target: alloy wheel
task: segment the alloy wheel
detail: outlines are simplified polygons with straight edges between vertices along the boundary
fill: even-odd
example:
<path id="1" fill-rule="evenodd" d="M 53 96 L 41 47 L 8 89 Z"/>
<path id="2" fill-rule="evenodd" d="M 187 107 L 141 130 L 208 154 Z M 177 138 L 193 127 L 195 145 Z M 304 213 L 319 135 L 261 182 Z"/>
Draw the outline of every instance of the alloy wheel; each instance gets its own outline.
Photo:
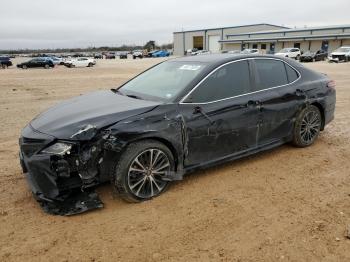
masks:
<path id="1" fill-rule="evenodd" d="M 316 137 L 317 137 L 320 130 L 321 124 L 321 120 L 320 116 L 317 112 L 313 111 L 308 111 L 305 115 L 302 121 L 300 131 L 300 137 L 302 141 L 306 144 L 309 144 L 313 142 Z"/>
<path id="2" fill-rule="evenodd" d="M 141 153 L 132 161 L 128 171 L 128 186 L 131 192 L 136 196 L 143 199 L 151 198 L 160 194 L 166 186 L 167 182 L 161 179 L 171 168 L 170 162 L 166 154 L 162 150 L 154 148 L 145 150 Z"/>

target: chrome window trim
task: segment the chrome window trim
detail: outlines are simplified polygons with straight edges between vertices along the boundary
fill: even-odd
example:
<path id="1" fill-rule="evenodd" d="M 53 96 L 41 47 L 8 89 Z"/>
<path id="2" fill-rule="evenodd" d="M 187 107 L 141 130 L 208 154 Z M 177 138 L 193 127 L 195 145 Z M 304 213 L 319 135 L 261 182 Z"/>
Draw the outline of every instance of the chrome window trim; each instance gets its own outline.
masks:
<path id="1" fill-rule="evenodd" d="M 187 95 L 186 95 L 180 100 L 179 104 L 191 104 L 195 105 L 202 104 L 209 104 L 219 102 L 226 100 L 244 96 L 253 94 L 282 87 L 287 86 L 293 84 L 298 81 L 301 77 L 301 73 L 294 67 L 287 62 L 281 59 L 268 57 L 253 57 L 251 58 L 245 58 L 232 61 L 226 63 L 221 65 L 214 69 L 199 82 L 193 89 L 189 91 Z M 242 61 L 255 60 L 257 59 L 266 59 L 280 61 L 286 64 L 296 71 L 298 75 L 298 78 L 292 82 L 287 84 L 268 88 L 244 94 L 226 98 L 221 99 L 208 102 L 192 103 L 188 102 L 184 102 L 190 94 L 208 78 L 218 70 L 226 65 Z"/>

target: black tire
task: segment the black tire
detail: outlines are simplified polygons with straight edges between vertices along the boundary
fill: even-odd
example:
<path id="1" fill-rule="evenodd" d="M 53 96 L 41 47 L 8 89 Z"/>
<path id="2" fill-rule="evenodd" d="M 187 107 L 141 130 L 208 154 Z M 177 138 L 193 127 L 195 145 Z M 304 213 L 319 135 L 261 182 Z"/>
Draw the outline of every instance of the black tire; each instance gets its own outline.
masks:
<path id="1" fill-rule="evenodd" d="M 93 67 L 93 63 L 89 63 L 88 66 L 89 67 Z"/>
<path id="2" fill-rule="evenodd" d="M 133 56 L 133 59 L 136 59 L 136 56 Z"/>
<path id="3" fill-rule="evenodd" d="M 8 66 L 5 64 L 3 64 L 1 65 L 2 69 L 6 69 Z"/>
<path id="4" fill-rule="evenodd" d="M 159 172 L 173 171 L 175 166 L 173 155 L 167 146 L 155 140 L 144 140 L 142 141 L 133 143 L 129 145 L 118 160 L 111 173 L 111 183 L 116 193 L 124 200 L 128 202 L 140 202 L 152 199 L 152 198 L 156 197 L 165 191 L 169 187 L 169 182 L 160 179 L 162 175 L 160 175 Z M 151 169 L 148 165 L 148 172 L 139 172 L 133 168 L 137 161 L 145 166 L 145 159 L 144 155 L 148 153 L 153 155 L 153 150 L 156 152 L 161 151 L 163 155 L 159 156 L 153 158 L 154 162 Z M 158 174 L 152 175 L 152 179 L 149 177 L 154 165 L 159 164 L 164 166 L 163 162 L 158 162 L 165 160 L 165 163 L 169 163 L 167 170 L 163 169 L 157 169 Z M 148 191 L 152 188 L 151 196 L 145 192 Z M 135 165 L 141 169 L 142 169 L 140 165 Z M 158 160 L 156 164 L 155 158 Z M 155 194 L 154 190 L 158 191 Z M 136 190 L 137 188 L 137 192 L 132 192 Z M 157 189 L 155 186 L 157 183 Z M 144 194 L 142 197 L 141 193 Z"/>
<path id="5" fill-rule="evenodd" d="M 294 126 L 293 135 L 293 144 L 298 147 L 306 147 L 312 145 L 315 141 L 319 135 L 321 129 L 322 123 L 322 116 L 319 108 L 313 105 L 310 105 L 302 110 L 299 114 L 297 118 Z"/>
<path id="6" fill-rule="evenodd" d="M 299 60 L 300 59 L 300 55 L 297 55 L 295 59 L 295 60 Z"/>
<path id="7" fill-rule="evenodd" d="M 47 69 L 51 68 L 50 67 L 50 65 L 49 64 L 45 64 L 44 68 Z"/>
<path id="8" fill-rule="evenodd" d="M 28 68 L 25 64 L 24 66 L 23 64 L 22 69 L 27 69 Z"/>

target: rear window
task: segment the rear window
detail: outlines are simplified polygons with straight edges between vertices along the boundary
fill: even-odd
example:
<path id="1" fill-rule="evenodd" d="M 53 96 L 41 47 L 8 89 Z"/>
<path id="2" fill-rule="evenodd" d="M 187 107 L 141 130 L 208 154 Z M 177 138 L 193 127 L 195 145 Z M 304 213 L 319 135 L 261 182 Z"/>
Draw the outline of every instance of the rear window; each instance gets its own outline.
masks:
<path id="1" fill-rule="evenodd" d="M 293 82 L 298 79 L 299 76 L 297 72 L 287 64 L 285 64 L 285 66 L 287 73 L 288 81 L 289 83 Z"/>
<path id="2" fill-rule="evenodd" d="M 257 82 L 256 91 L 274 87 L 285 85 L 289 83 L 285 67 L 284 62 L 278 60 L 268 59 L 257 59 L 255 60 L 256 70 L 257 74 L 256 79 Z"/>

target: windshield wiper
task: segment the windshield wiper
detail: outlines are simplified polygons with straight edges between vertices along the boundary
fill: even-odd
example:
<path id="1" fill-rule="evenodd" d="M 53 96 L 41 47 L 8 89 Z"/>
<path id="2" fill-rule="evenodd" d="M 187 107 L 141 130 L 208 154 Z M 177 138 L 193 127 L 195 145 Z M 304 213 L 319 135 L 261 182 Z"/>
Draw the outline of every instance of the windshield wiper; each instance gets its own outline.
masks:
<path id="1" fill-rule="evenodd" d="M 121 95 L 125 95 L 117 89 L 116 88 L 112 88 L 111 90 L 112 92 L 117 93 Z"/>
<path id="2" fill-rule="evenodd" d="M 131 98 L 139 99 L 142 100 L 142 98 L 138 96 L 129 94 L 127 95 L 125 95 Z"/>

